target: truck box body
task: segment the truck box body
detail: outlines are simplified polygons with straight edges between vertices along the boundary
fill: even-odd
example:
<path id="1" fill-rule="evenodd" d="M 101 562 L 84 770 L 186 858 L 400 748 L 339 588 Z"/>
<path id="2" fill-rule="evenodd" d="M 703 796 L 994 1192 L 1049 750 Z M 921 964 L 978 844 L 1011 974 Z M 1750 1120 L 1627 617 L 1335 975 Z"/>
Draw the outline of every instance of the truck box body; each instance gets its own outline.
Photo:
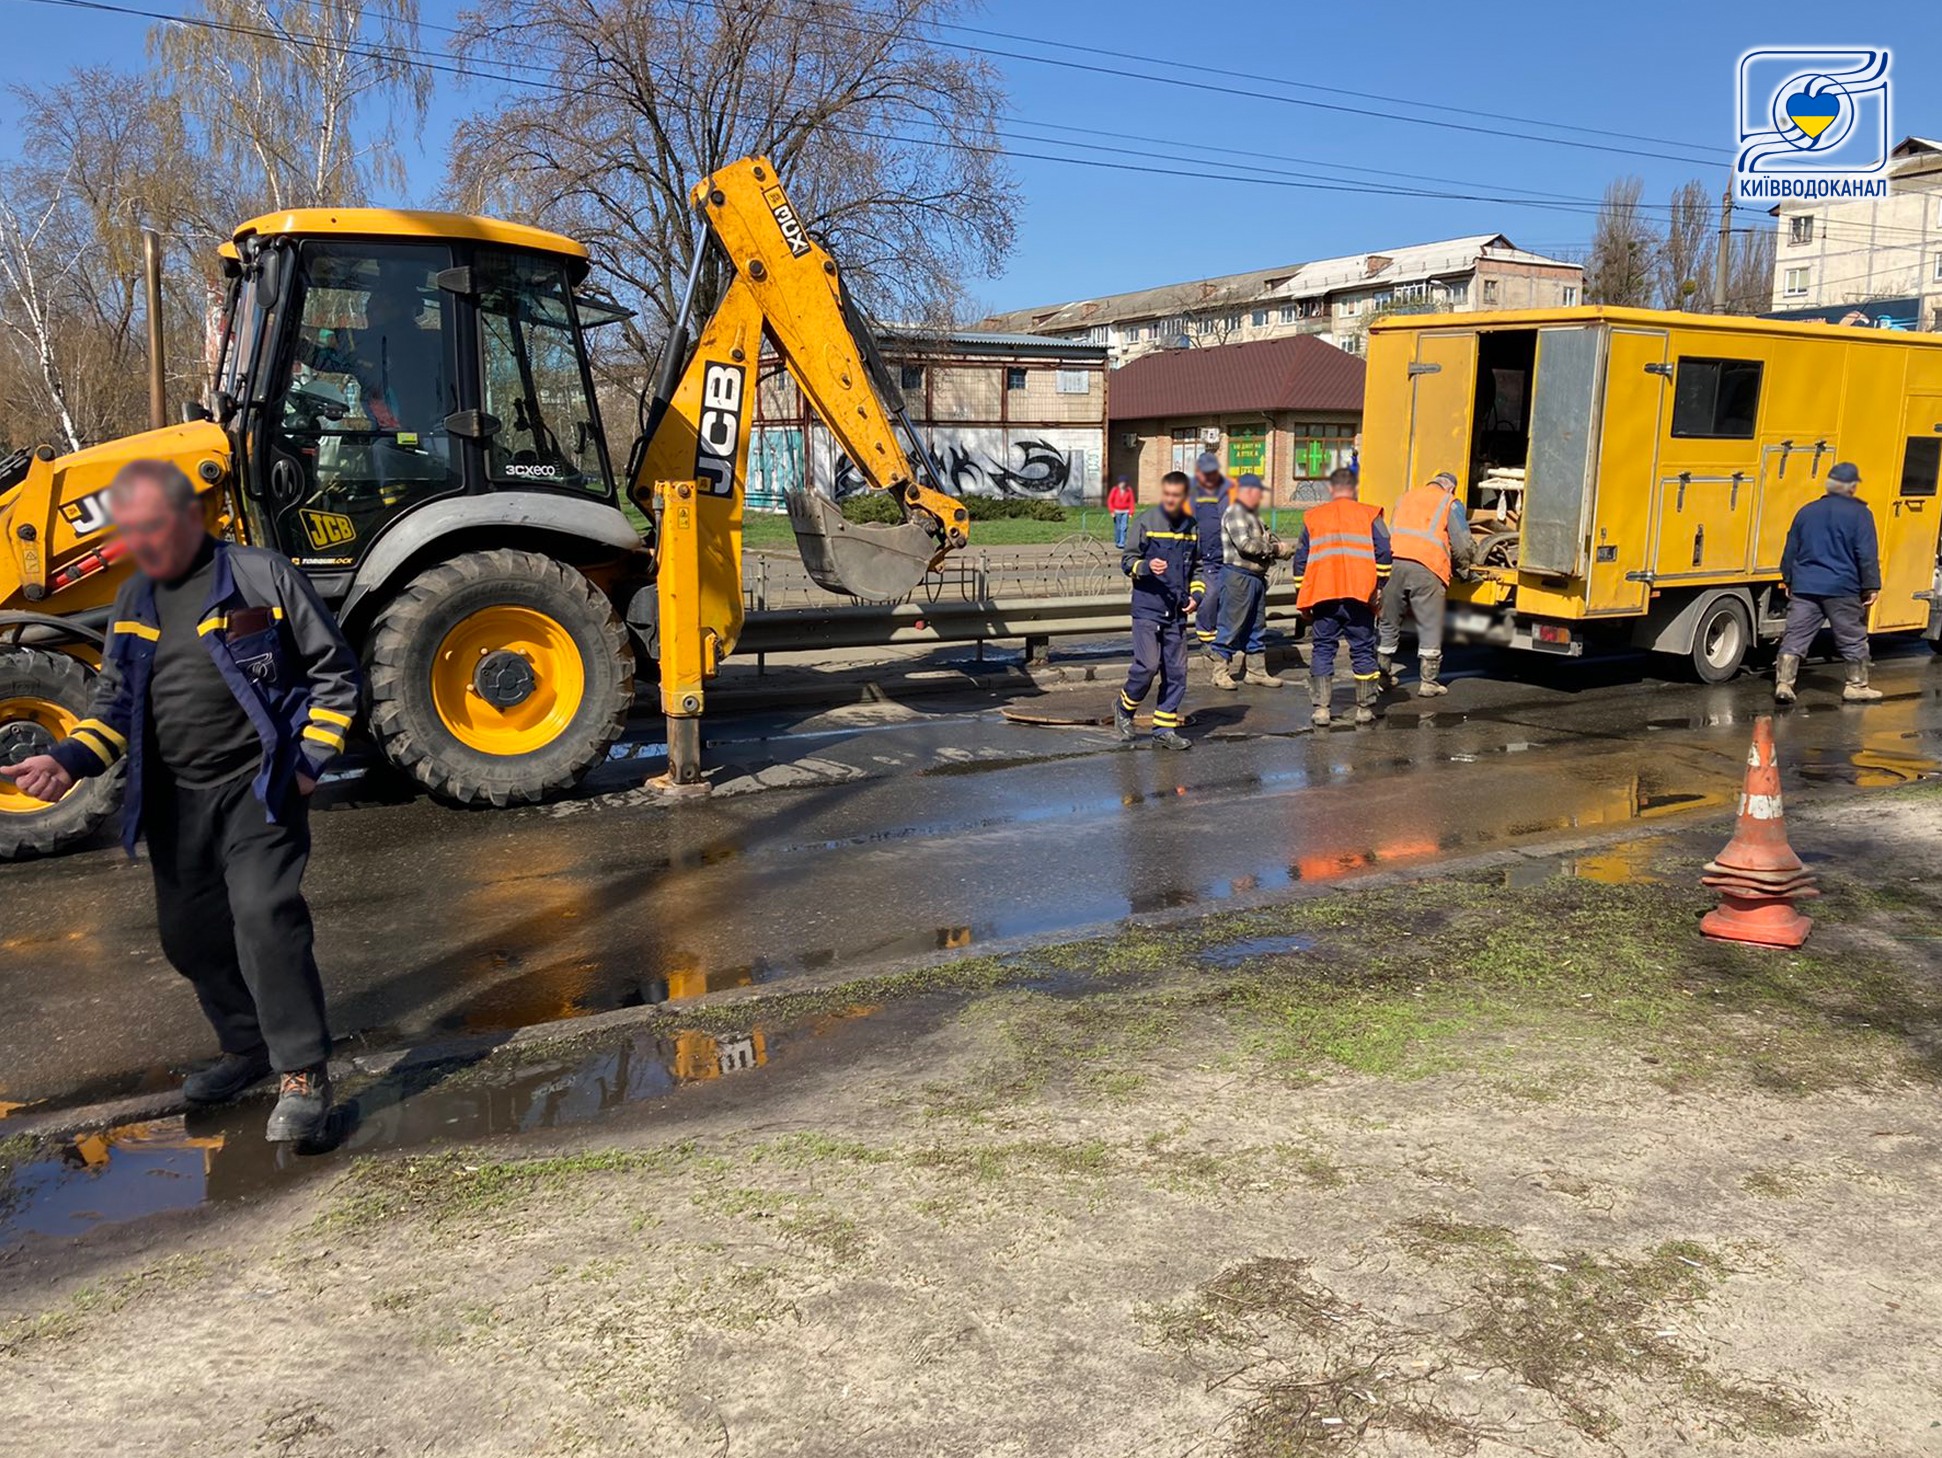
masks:
<path id="1" fill-rule="evenodd" d="M 1942 338 L 1873 329 L 1627 309 L 1578 309 L 1391 318 L 1370 331 L 1361 498 L 1390 509 L 1404 491 L 1447 469 L 1464 483 L 1468 507 L 1492 519 L 1485 482 L 1522 479 L 1521 513 L 1479 581 L 1452 589 L 1452 627 L 1517 645 L 1576 653 L 1602 623 L 1639 645 L 1684 654 L 1708 605 L 1729 596 L 1742 605 L 1750 638 L 1775 634 L 1785 601 L 1775 589 L 1788 526 L 1799 507 L 1823 493 L 1827 470 L 1842 459 L 1857 464 L 1880 532 L 1884 583 L 1870 623 L 1876 633 L 1929 627 L 1942 511 Z"/>

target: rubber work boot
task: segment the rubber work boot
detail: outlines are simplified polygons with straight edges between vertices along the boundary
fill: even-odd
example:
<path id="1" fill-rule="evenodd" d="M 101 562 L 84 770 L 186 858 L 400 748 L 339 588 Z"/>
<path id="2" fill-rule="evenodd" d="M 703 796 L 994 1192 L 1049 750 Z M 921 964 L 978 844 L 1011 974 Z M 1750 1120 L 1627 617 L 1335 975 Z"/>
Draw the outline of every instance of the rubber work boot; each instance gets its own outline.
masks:
<path id="1" fill-rule="evenodd" d="M 1126 707 L 1124 702 L 1116 699 L 1114 706 L 1113 723 L 1118 736 L 1122 741 L 1131 742 L 1135 737 L 1135 722 L 1133 712 Z"/>
<path id="2" fill-rule="evenodd" d="M 1286 681 L 1269 670 L 1267 663 L 1265 652 L 1255 654 L 1244 655 L 1245 673 L 1247 682 L 1267 687 L 1276 688 L 1284 686 Z"/>
<path id="3" fill-rule="evenodd" d="M 1156 732 L 1151 738 L 1155 748 L 1174 751 L 1187 751 L 1192 749 L 1191 742 L 1174 730 L 1170 729 Z"/>
<path id="4" fill-rule="evenodd" d="M 1362 725 L 1374 723 L 1376 719 L 1374 708 L 1380 692 L 1380 676 L 1367 679 L 1357 679 L 1355 686 L 1355 724 Z"/>
<path id="5" fill-rule="evenodd" d="M 261 1049 L 249 1054 L 223 1053 L 215 1063 L 188 1076 L 182 1084 L 182 1096 L 193 1105 L 215 1105 L 230 1102 L 269 1074 L 270 1066 L 267 1051 Z"/>
<path id="6" fill-rule="evenodd" d="M 1847 679 L 1842 696 L 1844 702 L 1855 703 L 1880 701 L 1884 693 L 1869 686 L 1870 663 L 1866 659 L 1848 664 Z"/>
<path id="7" fill-rule="evenodd" d="M 1325 678 L 1311 672 L 1309 680 L 1312 706 L 1311 723 L 1317 728 L 1327 728 L 1332 722 L 1330 704 L 1333 688 L 1332 678 Z"/>
<path id="8" fill-rule="evenodd" d="M 327 1067 L 321 1064 L 306 1069 L 283 1073 L 280 1078 L 278 1099 L 266 1127 L 266 1140 L 277 1143 L 289 1143 L 313 1141 L 321 1137 L 327 1128 L 330 1106 L 331 1087 Z"/>
<path id="9" fill-rule="evenodd" d="M 1422 653 L 1419 657 L 1420 680 L 1416 694 L 1424 699 L 1448 694 L 1448 687 L 1440 682 L 1441 652 L 1433 653 Z"/>
<path id="10" fill-rule="evenodd" d="M 1776 704 L 1793 704 L 1797 699 L 1796 682 L 1802 661 L 1799 655 L 1783 653 L 1777 658 L 1774 694 Z"/>
<path id="11" fill-rule="evenodd" d="M 1215 656 L 1210 681 L 1214 688 L 1225 691 L 1236 691 L 1240 685 L 1232 674 L 1232 662 L 1227 659 Z"/>
<path id="12" fill-rule="evenodd" d="M 1379 650 L 1377 657 L 1378 669 L 1383 681 L 1387 684 L 1393 686 L 1397 681 L 1393 650 L 1388 651 Z"/>

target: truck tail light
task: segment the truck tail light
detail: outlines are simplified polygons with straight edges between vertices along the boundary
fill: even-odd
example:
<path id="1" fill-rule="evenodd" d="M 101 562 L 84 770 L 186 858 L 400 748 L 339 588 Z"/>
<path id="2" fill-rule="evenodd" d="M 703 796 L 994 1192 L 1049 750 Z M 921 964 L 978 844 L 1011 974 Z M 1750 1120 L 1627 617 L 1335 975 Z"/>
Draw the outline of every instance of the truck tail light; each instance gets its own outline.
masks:
<path id="1" fill-rule="evenodd" d="M 1571 633 L 1568 627 L 1549 624 L 1538 624 L 1533 626 L 1533 636 L 1535 641 L 1548 644 L 1567 645 L 1571 642 Z"/>

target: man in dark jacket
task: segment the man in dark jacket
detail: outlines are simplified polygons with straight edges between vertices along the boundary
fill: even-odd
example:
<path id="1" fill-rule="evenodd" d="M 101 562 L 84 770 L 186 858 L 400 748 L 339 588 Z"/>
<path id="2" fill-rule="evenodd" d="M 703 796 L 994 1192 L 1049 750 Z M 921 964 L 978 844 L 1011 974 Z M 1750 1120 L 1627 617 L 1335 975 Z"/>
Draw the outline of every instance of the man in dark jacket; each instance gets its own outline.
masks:
<path id="1" fill-rule="evenodd" d="M 1192 588 L 1197 601 L 1195 630 L 1199 647 L 1212 657 L 1218 635 L 1225 557 L 1222 530 L 1224 512 L 1232 497 L 1232 485 L 1222 473 L 1217 455 L 1206 451 L 1197 457 L 1191 508 L 1197 527 L 1198 572 Z"/>
<path id="2" fill-rule="evenodd" d="M 0 770 L 32 796 L 56 802 L 81 778 L 103 774 L 124 757 L 129 761 L 124 845 L 145 832 L 154 875 L 162 947 L 171 964 L 190 981 L 221 1045 L 219 1061 L 187 1078 L 183 1095 L 194 1104 L 226 1103 L 274 1069 L 282 1078 L 267 1137 L 280 1143 L 315 1139 L 327 1125 L 329 1030 L 302 879 L 309 853 L 308 798 L 326 765 L 341 751 L 359 701 L 357 661 L 303 575 L 280 553 L 226 543 L 208 535 L 197 489 L 177 467 L 165 461 L 135 461 L 110 485 L 110 512 L 139 569 L 118 595 L 90 712 L 54 750 Z"/>
<path id="3" fill-rule="evenodd" d="M 1824 621 L 1832 628 L 1838 651 L 1848 664 L 1843 699 L 1848 702 L 1875 702 L 1884 696 L 1870 686 L 1867 612 L 1880 593 L 1881 577 L 1877 531 L 1870 509 L 1856 497 L 1861 478 L 1854 464 L 1843 462 L 1830 468 L 1824 496 L 1802 507 L 1790 526 L 1781 563 L 1782 583 L 1789 596 L 1787 620 L 1776 671 L 1775 700 L 1784 704 L 1796 701 L 1796 681 L 1802 660 Z"/>
<path id="4" fill-rule="evenodd" d="M 1136 517 L 1121 565 L 1132 581 L 1131 608 L 1134 655 L 1131 668 L 1115 706 L 1115 725 L 1122 740 L 1134 738 L 1134 714 L 1157 675 L 1161 686 L 1152 730 L 1154 746 L 1176 751 L 1192 748 L 1179 731 L 1186 686 L 1188 621 L 1198 606 L 1196 517 L 1187 510 L 1188 478 L 1181 472 L 1170 472 L 1162 479 L 1159 502 Z"/>

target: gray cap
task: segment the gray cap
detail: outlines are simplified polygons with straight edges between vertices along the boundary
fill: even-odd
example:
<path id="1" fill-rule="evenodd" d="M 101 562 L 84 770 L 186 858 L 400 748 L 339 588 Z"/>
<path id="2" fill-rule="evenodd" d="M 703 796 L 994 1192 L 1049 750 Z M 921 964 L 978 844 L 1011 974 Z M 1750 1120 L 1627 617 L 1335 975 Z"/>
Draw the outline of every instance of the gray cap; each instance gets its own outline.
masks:
<path id="1" fill-rule="evenodd" d="M 1831 482 L 1846 484 L 1860 484 L 1862 478 L 1856 466 L 1850 462 L 1839 462 L 1830 469 L 1827 479 Z"/>
<path id="2" fill-rule="evenodd" d="M 1248 472 L 1242 474 L 1238 479 L 1237 485 L 1241 488 L 1262 488 L 1264 484 L 1261 477 L 1256 473 Z"/>
<path id="3" fill-rule="evenodd" d="M 1460 485 L 1455 475 L 1447 471 L 1436 473 L 1429 484 L 1433 485 L 1444 486 L 1453 491 Z"/>
<path id="4" fill-rule="evenodd" d="M 1203 452 L 1198 458 L 1196 465 L 1196 470 L 1201 473 L 1217 473 L 1221 467 L 1216 455 L 1210 452 Z"/>

